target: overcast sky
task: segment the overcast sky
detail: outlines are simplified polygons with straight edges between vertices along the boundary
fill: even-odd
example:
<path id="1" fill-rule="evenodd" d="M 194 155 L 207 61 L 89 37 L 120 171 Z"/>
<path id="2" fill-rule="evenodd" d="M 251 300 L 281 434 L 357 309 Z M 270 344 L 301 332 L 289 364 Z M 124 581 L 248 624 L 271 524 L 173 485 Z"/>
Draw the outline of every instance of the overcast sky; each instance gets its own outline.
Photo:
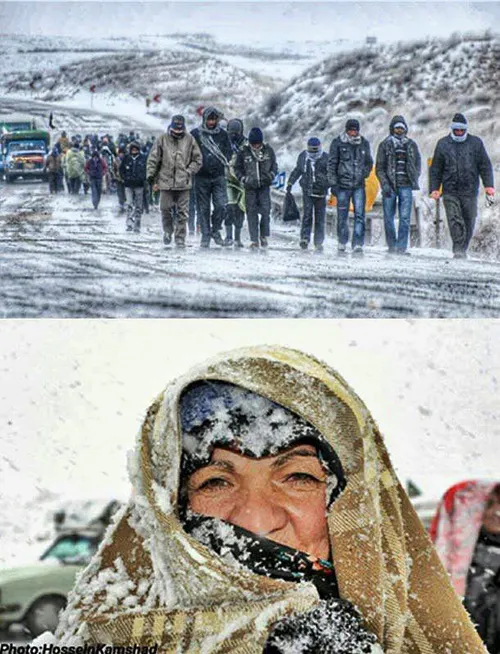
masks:
<path id="1" fill-rule="evenodd" d="M 405 40 L 428 36 L 445 36 L 455 31 L 480 31 L 490 28 L 497 31 L 500 23 L 500 3 L 436 2 L 240 2 L 225 1 L 213 2 L 99 2 L 71 0 L 64 2 L 47 2 L 42 0 L 27 2 L 17 0 L 13 2 L 0 2 L 1 33 L 20 33 L 34 35 L 115 36 L 145 34 L 162 34 L 176 32 L 207 32 L 225 42 L 251 43 L 255 41 L 269 44 L 290 41 L 321 41 L 342 38 L 351 40 L 373 35 L 382 40 Z"/>

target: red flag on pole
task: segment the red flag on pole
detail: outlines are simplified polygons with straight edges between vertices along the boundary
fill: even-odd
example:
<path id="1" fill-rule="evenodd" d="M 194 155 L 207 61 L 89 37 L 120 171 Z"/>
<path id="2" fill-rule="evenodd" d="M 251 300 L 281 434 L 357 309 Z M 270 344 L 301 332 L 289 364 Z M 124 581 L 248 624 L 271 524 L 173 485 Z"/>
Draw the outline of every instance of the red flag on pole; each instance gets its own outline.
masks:
<path id="1" fill-rule="evenodd" d="M 161 94 L 155 94 L 153 97 L 153 101 L 157 103 L 160 103 L 161 101 Z"/>
<path id="2" fill-rule="evenodd" d="M 202 116 L 204 110 L 204 106 L 202 105 L 200 105 L 196 110 L 197 114 L 200 116 Z"/>
<path id="3" fill-rule="evenodd" d="M 91 93 L 95 93 L 96 89 L 96 85 L 94 84 L 92 85 L 91 85 L 89 89 Z"/>

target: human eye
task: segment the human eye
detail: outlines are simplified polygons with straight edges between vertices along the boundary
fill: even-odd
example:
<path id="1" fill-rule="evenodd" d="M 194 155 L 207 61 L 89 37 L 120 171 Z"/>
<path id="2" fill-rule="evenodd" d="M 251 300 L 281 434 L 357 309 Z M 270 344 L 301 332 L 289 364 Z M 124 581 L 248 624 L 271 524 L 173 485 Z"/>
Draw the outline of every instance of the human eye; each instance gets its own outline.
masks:
<path id="1" fill-rule="evenodd" d="M 195 491 L 204 491 L 208 492 L 212 491 L 216 491 L 230 488 L 231 484 L 228 480 L 222 477 L 212 477 L 201 482 L 195 489 Z"/>
<path id="2" fill-rule="evenodd" d="M 308 485 L 313 486 L 319 485 L 323 483 L 323 481 L 310 473 L 302 472 L 294 472 L 286 475 L 285 481 L 291 484 L 299 486 L 304 486 Z"/>

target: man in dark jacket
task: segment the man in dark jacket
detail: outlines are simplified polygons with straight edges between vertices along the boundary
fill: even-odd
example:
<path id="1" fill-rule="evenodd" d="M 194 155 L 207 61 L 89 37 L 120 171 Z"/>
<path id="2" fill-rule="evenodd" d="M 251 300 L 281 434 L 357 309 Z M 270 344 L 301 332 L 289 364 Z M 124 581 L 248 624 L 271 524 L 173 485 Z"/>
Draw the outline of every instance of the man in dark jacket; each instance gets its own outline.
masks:
<path id="1" fill-rule="evenodd" d="M 333 194 L 337 196 L 337 223 L 338 249 L 339 253 L 345 253 L 349 235 L 348 217 L 349 213 L 349 202 L 353 202 L 355 219 L 352 240 L 353 255 L 362 255 L 365 235 L 365 180 L 369 175 L 373 166 L 373 162 L 368 141 L 360 135 L 360 122 L 355 119 L 349 119 L 346 123 L 344 132 L 332 141 L 329 152 L 328 171 L 329 181 Z"/>
<path id="2" fill-rule="evenodd" d="M 320 139 L 312 136 L 307 143 L 307 149 L 300 153 L 295 167 L 290 175 L 286 191 L 291 191 L 294 184 L 298 179 L 303 192 L 303 215 L 300 238 L 300 245 L 301 249 L 307 249 L 310 240 L 314 216 L 314 244 L 317 251 L 322 251 L 325 233 L 326 195 L 328 188 L 328 155 L 322 149 Z"/>
<path id="3" fill-rule="evenodd" d="M 437 201 L 441 194 L 440 188 L 442 185 L 443 200 L 453 245 L 454 258 L 465 258 L 473 234 L 477 211 L 477 198 L 479 190 L 479 178 L 481 178 L 487 197 L 494 198 L 494 179 L 492 165 L 481 139 L 468 133 L 468 124 L 464 114 L 457 113 L 453 118 L 449 135 L 439 140 L 436 146 L 430 170 L 430 197 Z"/>
<path id="4" fill-rule="evenodd" d="M 403 116 L 397 115 L 392 118 L 389 128 L 389 136 L 381 142 L 378 148 L 376 162 L 376 174 L 381 186 L 383 197 L 384 226 L 387 246 L 390 253 L 403 254 L 407 253 L 411 214 L 413 199 L 412 191 L 419 189 L 419 178 L 421 170 L 421 158 L 417 144 L 407 137 L 408 126 Z M 395 223 L 396 206 L 398 206 L 399 220 L 398 232 L 396 236 Z"/>
<path id="5" fill-rule="evenodd" d="M 127 231 L 131 231 L 140 232 L 141 220 L 143 209 L 144 188 L 146 181 L 146 168 L 147 158 L 141 151 L 139 142 L 134 141 L 129 144 L 129 154 L 125 155 L 119 167 L 119 172 L 124 184 L 127 203 L 127 212 L 126 227 Z"/>
<path id="6" fill-rule="evenodd" d="M 101 198 L 103 177 L 107 174 L 107 165 L 105 160 L 100 155 L 98 150 L 94 148 L 91 158 L 85 163 L 85 173 L 87 173 L 90 185 L 92 202 L 94 209 L 97 209 Z"/>
<path id="7" fill-rule="evenodd" d="M 490 654 L 500 654 L 500 484 L 496 484 L 488 499 L 484 513 L 481 527 L 468 573 L 464 604 L 476 626 L 477 630 L 487 647 Z"/>
<path id="8" fill-rule="evenodd" d="M 236 176 L 242 183 L 245 189 L 245 196 L 246 210 L 251 242 L 249 246 L 253 249 L 258 249 L 259 245 L 265 249 L 268 245 L 268 238 L 270 234 L 270 212 L 271 206 L 270 187 L 277 173 L 278 168 L 274 151 L 270 145 L 264 142 L 263 134 L 259 127 L 254 127 L 249 131 L 248 143 L 238 152 L 234 169 Z"/>
<path id="9" fill-rule="evenodd" d="M 201 247 L 209 248 L 211 237 L 217 245 L 225 245 L 220 233 L 225 217 L 227 201 L 226 172 L 232 152 L 228 134 L 218 125 L 223 114 L 213 107 L 207 107 L 203 112 L 201 126 L 191 132 L 202 152 L 203 164 L 197 174 L 195 183 L 197 208 L 202 232 Z M 211 200 L 215 208 L 211 215 Z"/>

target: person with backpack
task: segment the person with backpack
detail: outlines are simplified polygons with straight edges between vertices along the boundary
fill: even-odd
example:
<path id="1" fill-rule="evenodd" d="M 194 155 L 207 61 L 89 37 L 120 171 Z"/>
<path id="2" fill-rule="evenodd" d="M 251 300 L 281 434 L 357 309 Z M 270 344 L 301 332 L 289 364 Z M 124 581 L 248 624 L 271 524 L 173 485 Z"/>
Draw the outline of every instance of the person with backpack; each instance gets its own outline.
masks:
<path id="1" fill-rule="evenodd" d="M 248 137 L 248 143 L 241 148 L 237 154 L 234 170 L 237 177 L 245 188 L 245 201 L 249 232 L 251 241 L 250 248 L 257 251 L 260 247 L 267 248 L 270 234 L 270 218 L 271 202 L 270 187 L 278 171 L 278 166 L 273 148 L 268 144 L 264 142 L 264 137 L 260 128 L 254 126 L 250 131 Z"/>
<path id="2" fill-rule="evenodd" d="M 141 217 L 143 212 L 144 188 L 146 181 L 146 172 L 147 158 L 141 151 L 140 144 L 133 140 L 129 145 L 129 154 L 125 155 L 119 167 L 119 173 L 124 185 L 127 203 L 126 231 L 140 232 L 141 224 Z"/>
<path id="3" fill-rule="evenodd" d="M 98 150 L 94 149 L 92 152 L 91 157 L 85 165 L 85 171 L 88 177 L 90 185 L 92 202 L 94 209 L 98 209 L 102 193 L 103 179 L 107 172 L 107 165 L 105 160 L 100 155 Z"/>
<path id="4" fill-rule="evenodd" d="M 328 154 L 322 150 L 321 141 L 316 137 L 311 137 L 307 143 L 307 149 L 299 154 L 295 168 L 290 175 L 286 190 L 290 193 L 294 184 L 298 179 L 303 192 L 303 214 L 300 237 L 300 247 L 305 250 L 309 245 L 312 228 L 314 223 L 314 244 L 316 251 L 322 252 L 325 235 L 326 198 L 328 190 Z"/>
<path id="5" fill-rule="evenodd" d="M 47 178 L 49 183 L 49 191 L 52 195 L 59 191 L 59 183 L 58 185 L 59 176 L 62 175 L 62 165 L 61 156 L 58 150 L 54 147 L 46 159 L 45 164 L 45 170 L 47 174 Z"/>
<path id="6" fill-rule="evenodd" d="M 66 173 L 68 182 L 68 189 L 70 194 L 79 194 L 82 181 L 84 177 L 85 163 L 85 157 L 83 152 L 77 142 L 73 142 L 72 146 L 68 151 L 65 156 Z"/>

